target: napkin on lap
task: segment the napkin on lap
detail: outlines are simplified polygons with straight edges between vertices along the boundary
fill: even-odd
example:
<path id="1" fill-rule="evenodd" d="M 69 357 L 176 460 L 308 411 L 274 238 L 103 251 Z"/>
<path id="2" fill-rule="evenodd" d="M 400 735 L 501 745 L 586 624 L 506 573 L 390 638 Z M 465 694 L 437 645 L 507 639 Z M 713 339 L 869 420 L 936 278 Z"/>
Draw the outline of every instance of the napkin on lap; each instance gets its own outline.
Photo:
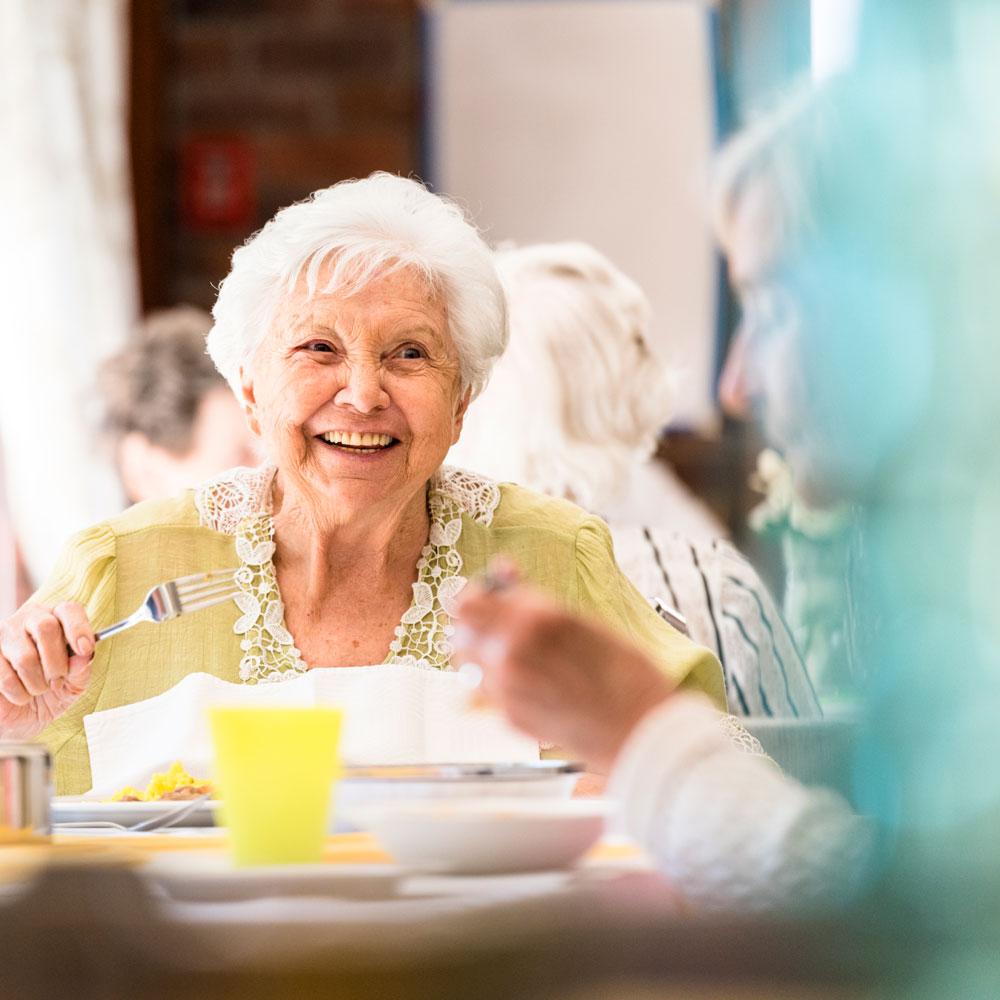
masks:
<path id="1" fill-rule="evenodd" d="M 496 712 L 467 709 L 468 695 L 454 672 L 385 664 L 372 666 L 312 670 L 287 681 L 257 685 L 233 684 L 204 673 L 193 673 L 165 693 L 138 703 L 91 714 L 84 721 L 90 757 L 94 797 L 108 797 L 126 785 L 144 788 L 153 772 L 166 770 L 173 761 L 181 760 L 189 773 L 198 778 L 213 776 L 213 754 L 206 710 L 216 705 L 289 706 L 337 705 L 345 710 L 341 749 L 344 763 L 361 765 L 453 762 L 524 761 L 538 758 L 538 743 L 513 729 Z"/>

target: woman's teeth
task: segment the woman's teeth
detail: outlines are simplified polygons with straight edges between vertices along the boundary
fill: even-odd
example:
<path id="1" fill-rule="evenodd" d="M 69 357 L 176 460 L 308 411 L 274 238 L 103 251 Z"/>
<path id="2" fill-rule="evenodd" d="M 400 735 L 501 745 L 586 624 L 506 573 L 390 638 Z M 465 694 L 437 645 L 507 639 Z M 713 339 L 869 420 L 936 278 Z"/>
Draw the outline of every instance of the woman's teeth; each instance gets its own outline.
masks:
<path id="1" fill-rule="evenodd" d="M 319 435 L 323 440 L 330 444 L 358 449 L 370 453 L 387 446 L 394 440 L 391 435 L 383 434 L 332 431 Z"/>

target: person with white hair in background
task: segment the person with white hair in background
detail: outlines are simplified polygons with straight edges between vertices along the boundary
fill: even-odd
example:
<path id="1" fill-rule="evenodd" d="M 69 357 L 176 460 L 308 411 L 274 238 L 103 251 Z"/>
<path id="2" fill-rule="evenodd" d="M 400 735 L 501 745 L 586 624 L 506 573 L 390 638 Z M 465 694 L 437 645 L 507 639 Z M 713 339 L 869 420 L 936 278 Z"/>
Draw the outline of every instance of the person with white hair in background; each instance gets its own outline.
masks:
<path id="1" fill-rule="evenodd" d="M 481 470 L 495 479 L 517 482 L 551 495 L 564 497 L 620 523 L 669 523 L 674 530 L 703 541 L 723 537 L 727 530 L 713 512 L 691 493 L 668 464 L 652 460 L 659 435 L 673 414 L 673 377 L 649 343 L 651 304 L 641 288 L 592 245 L 576 241 L 500 247 L 494 257 L 509 303 L 511 339 L 450 457 L 459 464 Z"/>
<path id="2" fill-rule="evenodd" d="M 823 714 L 802 663 L 776 604 L 751 564 L 721 535 L 724 530 L 704 506 L 691 495 L 668 466 L 651 460 L 659 434 L 669 419 L 672 407 L 671 374 L 649 345 L 650 303 L 639 286 L 592 246 L 578 241 L 500 248 L 495 259 L 509 302 L 511 341 L 449 456 L 453 462 L 574 501 L 604 517 L 610 526 L 617 561 L 642 594 L 681 616 L 691 637 L 719 657 L 723 667 L 731 711 L 738 715 L 815 718 Z"/>
<path id="3" fill-rule="evenodd" d="M 647 651 L 674 684 L 705 692 L 720 709 L 726 707 L 723 680 L 716 659 L 663 622 L 619 571 L 604 523 L 574 505 L 441 466 L 507 338 L 506 303 L 489 247 L 457 206 L 414 181 L 379 172 L 363 180 L 343 181 L 283 210 L 234 253 L 231 271 L 220 287 L 207 347 L 267 450 L 269 462 L 256 469 L 233 469 L 198 489 L 144 503 L 75 537 L 40 594 L 0 627 L 0 725 L 6 736 L 41 737 L 54 751 L 58 792 L 78 793 L 91 786 L 85 716 L 157 697 L 196 671 L 243 684 L 286 681 L 315 668 L 362 667 L 373 680 L 396 675 L 383 664 L 421 671 L 450 669 L 453 596 L 497 552 L 512 552 L 530 579 L 583 615 L 599 618 Z M 162 626 L 122 632 L 95 647 L 95 631 L 134 610 L 152 585 L 178 576 L 238 566 L 236 598 Z"/>

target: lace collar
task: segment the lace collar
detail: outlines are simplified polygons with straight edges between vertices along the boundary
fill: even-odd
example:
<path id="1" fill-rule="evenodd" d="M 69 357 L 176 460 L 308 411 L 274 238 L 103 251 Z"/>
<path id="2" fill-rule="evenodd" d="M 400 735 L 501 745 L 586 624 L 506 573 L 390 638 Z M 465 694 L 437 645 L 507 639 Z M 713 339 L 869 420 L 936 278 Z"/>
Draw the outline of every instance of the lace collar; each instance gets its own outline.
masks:
<path id="1" fill-rule="evenodd" d="M 239 676 L 244 683 L 278 682 L 308 669 L 283 622 L 284 610 L 275 575 L 271 490 L 276 468 L 269 466 L 233 469 L 200 487 L 194 495 L 202 526 L 234 536 L 241 565 L 236 577 L 241 591 L 234 600 L 242 613 L 233 630 L 242 637 Z M 463 513 L 488 527 L 501 497 L 498 484 L 471 473 L 444 466 L 432 478 L 428 486 L 429 536 L 417 565 L 418 577 L 413 586 L 413 601 L 395 631 L 388 662 L 425 668 L 445 669 L 448 665 L 454 628 L 449 620 L 452 602 L 467 581 L 462 575 L 463 562 L 456 546 L 461 534 Z"/>

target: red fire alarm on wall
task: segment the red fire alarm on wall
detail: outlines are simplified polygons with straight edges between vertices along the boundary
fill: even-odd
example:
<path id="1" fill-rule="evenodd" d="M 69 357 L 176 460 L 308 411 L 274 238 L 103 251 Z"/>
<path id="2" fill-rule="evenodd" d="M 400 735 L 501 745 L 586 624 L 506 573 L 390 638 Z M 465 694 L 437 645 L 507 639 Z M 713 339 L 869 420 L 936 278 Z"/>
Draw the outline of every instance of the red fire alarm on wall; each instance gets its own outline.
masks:
<path id="1" fill-rule="evenodd" d="M 194 230 L 211 230 L 223 228 L 242 228 L 253 224 L 256 202 L 253 149 L 248 141 L 239 137 L 190 136 L 181 145 L 179 178 L 181 213 L 185 225 Z"/>

